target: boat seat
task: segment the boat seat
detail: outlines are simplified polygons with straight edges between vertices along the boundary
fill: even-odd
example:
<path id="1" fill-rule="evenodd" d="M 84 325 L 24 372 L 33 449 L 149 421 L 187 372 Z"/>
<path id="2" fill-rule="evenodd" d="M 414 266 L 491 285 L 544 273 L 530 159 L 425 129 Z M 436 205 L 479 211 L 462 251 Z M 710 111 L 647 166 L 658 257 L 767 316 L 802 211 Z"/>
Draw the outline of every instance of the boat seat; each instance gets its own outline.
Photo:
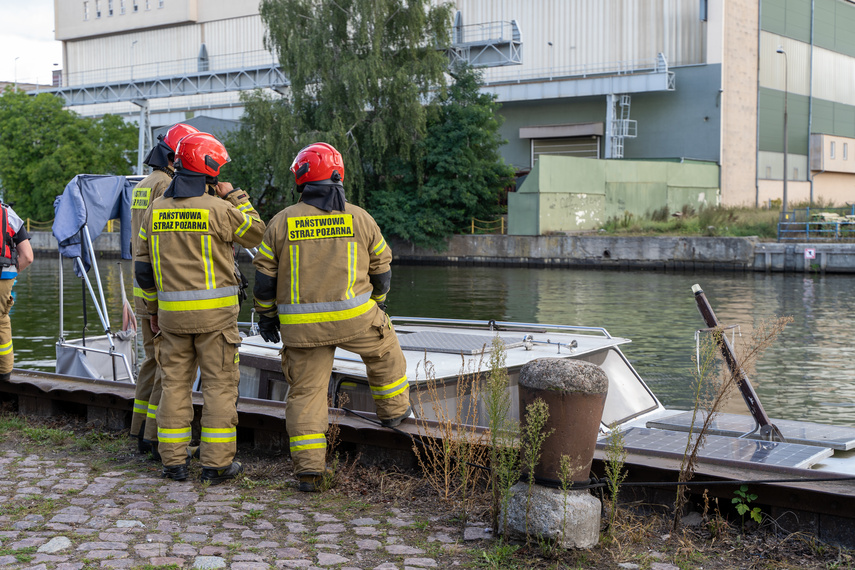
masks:
<path id="1" fill-rule="evenodd" d="M 704 463 L 735 466 L 761 466 L 806 469 L 835 453 L 832 449 L 796 444 L 744 439 L 707 434 L 703 448 L 698 453 L 699 460 Z M 686 451 L 688 433 L 679 431 L 634 427 L 623 432 L 623 448 L 632 453 L 657 457 L 681 459 Z M 606 437 L 597 441 L 597 449 L 604 450 L 608 444 Z"/>
<path id="2" fill-rule="evenodd" d="M 847 451 L 855 448 L 855 428 L 789 420 L 778 420 L 772 419 L 771 423 L 778 427 L 787 442 L 820 447 L 828 447 L 836 450 Z M 708 434 L 732 437 L 739 437 L 755 429 L 756 423 L 750 415 L 720 413 L 715 415 L 708 430 Z M 647 422 L 646 427 L 687 432 L 692 422 L 692 411 Z M 695 422 L 695 430 L 699 429 L 705 417 L 705 412 L 699 412 Z M 761 439 L 759 433 L 755 433 L 745 436 L 746 439 Z"/>

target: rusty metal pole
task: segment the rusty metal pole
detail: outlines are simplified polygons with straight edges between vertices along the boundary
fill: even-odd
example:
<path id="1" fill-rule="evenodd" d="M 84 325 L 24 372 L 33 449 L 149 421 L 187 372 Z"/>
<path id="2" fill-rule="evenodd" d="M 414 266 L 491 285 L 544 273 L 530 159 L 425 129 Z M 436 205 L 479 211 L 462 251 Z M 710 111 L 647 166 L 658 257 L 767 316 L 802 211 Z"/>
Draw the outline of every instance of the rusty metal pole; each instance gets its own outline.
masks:
<path id="1" fill-rule="evenodd" d="M 540 397 L 547 405 L 549 410 L 549 417 L 544 427 L 546 431 L 555 430 L 544 442 L 540 461 L 534 472 L 535 480 L 551 485 L 561 483 L 560 470 L 561 456 L 567 456 L 570 460 L 571 470 L 568 483 L 572 481 L 588 481 L 608 387 L 608 378 L 603 369 L 594 364 L 573 359 L 541 358 L 522 366 L 519 377 L 520 418 L 525 421 L 526 407 Z"/>

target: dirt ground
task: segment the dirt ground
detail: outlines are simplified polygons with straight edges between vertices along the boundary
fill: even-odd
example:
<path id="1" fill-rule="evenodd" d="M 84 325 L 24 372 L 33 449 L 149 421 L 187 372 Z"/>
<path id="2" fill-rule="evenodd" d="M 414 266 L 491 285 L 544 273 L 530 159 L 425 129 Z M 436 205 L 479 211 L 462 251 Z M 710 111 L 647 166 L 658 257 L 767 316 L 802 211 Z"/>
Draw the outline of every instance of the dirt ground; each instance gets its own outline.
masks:
<path id="1" fill-rule="evenodd" d="M 672 532 L 673 515 L 642 504 L 619 504 L 614 526 L 608 528 L 608 500 L 604 512 L 599 545 L 588 550 L 566 551 L 533 541 L 529 544 L 507 543 L 499 539 L 464 541 L 464 531 L 467 526 L 489 527 L 489 495 L 481 489 L 464 505 L 458 500 L 445 500 L 416 472 L 404 472 L 391 467 L 365 466 L 354 460 L 339 466 L 334 486 L 322 495 L 325 506 L 346 513 L 357 505 L 361 512 L 386 511 L 395 507 L 407 510 L 427 527 L 437 525 L 454 529 L 459 547 L 454 551 L 453 564 L 460 568 L 537 569 L 637 568 L 654 570 L 691 569 L 822 569 L 855 568 L 855 552 L 824 544 L 809 535 L 784 533 L 767 517 L 759 524 L 726 519 L 715 512 L 693 516 L 697 524 Z M 0 449 L 36 449 L 40 446 L 51 446 L 51 453 L 99 460 L 109 463 L 109 469 L 137 470 L 150 475 L 159 469 L 153 461 L 138 454 L 126 432 L 93 435 L 93 429 L 77 418 L 58 418 L 47 420 L 23 419 L 7 407 L 0 411 Z M 296 489 L 288 458 L 257 455 L 239 448 L 239 458 L 247 469 L 236 483 L 247 500 L 275 489 Z M 437 561 L 439 568 L 450 566 L 453 558 L 441 556 Z M 320 496 L 295 493 L 299 497 L 315 500 Z"/>

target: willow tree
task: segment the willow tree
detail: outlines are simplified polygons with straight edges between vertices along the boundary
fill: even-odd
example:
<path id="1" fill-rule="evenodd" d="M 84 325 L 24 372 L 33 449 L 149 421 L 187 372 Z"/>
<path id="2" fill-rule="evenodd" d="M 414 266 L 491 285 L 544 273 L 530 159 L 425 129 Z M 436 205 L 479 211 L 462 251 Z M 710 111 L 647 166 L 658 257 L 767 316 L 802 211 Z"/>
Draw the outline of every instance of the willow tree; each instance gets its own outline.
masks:
<path id="1" fill-rule="evenodd" d="M 390 174 L 391 165 L 401 161 L 419 164 L 419 142 L 425 137 L 427 114 L 425 103 L 435 94 L 444 90 L 448 60 L 441 48 L 450 44 L 451 4 L 434 5 L 433 0 L 261 0 L 260 14 L 268 29 L 266 40 L 269 48 L 276 51 L 281 67 L 291 83 L 287 104 L 294 116 L 289 137 L 282 141 L 280 150 L 293 157 L 302 146 L 317 141 L 325 141 L 335 146 L 345 157 L 347 199 L 364 206 L 370 192 L 381 187 L 393 187 L 396 181 Z"/>

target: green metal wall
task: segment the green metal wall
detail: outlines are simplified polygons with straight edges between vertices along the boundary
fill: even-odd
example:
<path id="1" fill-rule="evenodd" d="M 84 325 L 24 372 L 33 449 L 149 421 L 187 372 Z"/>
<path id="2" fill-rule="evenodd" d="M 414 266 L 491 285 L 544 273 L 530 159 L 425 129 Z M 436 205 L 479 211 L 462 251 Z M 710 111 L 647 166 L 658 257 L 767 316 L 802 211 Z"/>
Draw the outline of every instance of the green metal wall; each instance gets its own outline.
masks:
<path id="1" fill-rule="evenodd" d="M 814 11 L 814 45 L 836 52 L 855 57 L 855 4 L 843 0 L 815 0 Z M 761 13 L 761 29 L 798 40 L 810 44 L 811 0 L 762 0 Z"/>
<path id="2" fill-rule="evenodd" d="M 672 212 L 679 211 L 685 204 L 696 208 L 703 204 L 714 205 L 719 203 L 719 168 L 716 164 L 693 162 L 611 160 L 598 160 L 567 157 L 543 156 L 516 192 L 509 194 L 508 235 L 543 235 L 562 232 L 595 229 L 611 218 L 621 218 L 627 213 L 641 219 L 666 204 Z"/>
<path id="3" fill-rule="evenodd" d="M 718 162 L 720 158 L 720 132 L 721 110 L 720 106 L 721 66 L 717 64 L 675 68 L 676 91 L 632 94 L 630 118 L 637 121 L 638 138 L 625 140 L 625 158 L 676 158 L 681 157 Z M 506 162 L 518 169 L 530 168 L 530 139 L 519 139 L 519 129 L 524 126 L 604 122 L 606 115 L 606 96 L 532 101 L 504 103 L 500 112 L 505 120 L 499 133 L 509 142 L 500 149 Z M 605 156 L 601 139 L 600 156 Z"/>

